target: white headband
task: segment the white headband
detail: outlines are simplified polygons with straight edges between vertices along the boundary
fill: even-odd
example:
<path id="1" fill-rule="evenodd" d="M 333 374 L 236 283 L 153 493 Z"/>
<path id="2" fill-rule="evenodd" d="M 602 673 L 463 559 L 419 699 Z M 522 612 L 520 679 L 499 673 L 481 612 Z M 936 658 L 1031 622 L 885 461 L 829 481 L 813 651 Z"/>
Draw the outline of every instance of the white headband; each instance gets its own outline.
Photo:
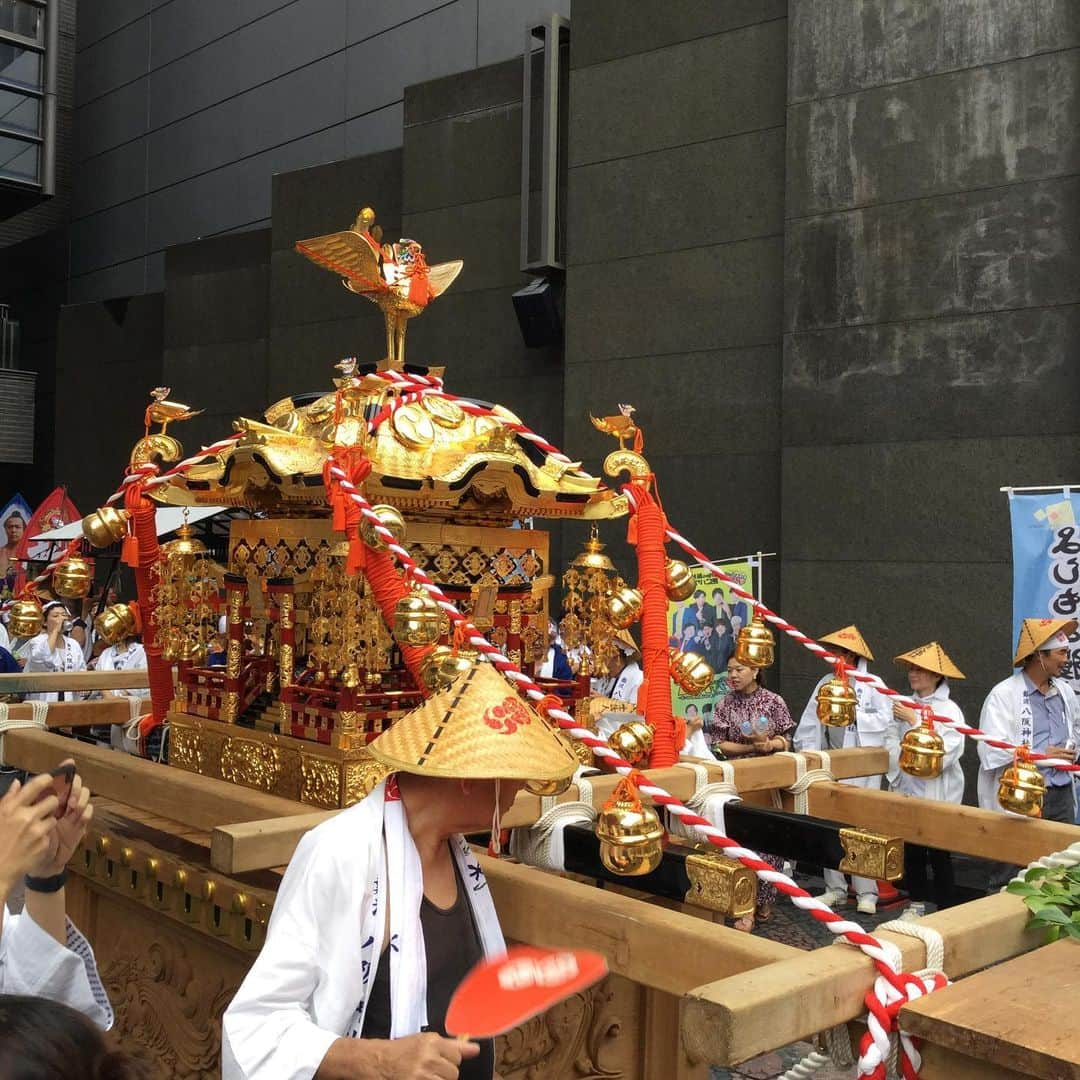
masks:
<path id="1" fill-rule="evenodd" d="M 1040 646 L 1038 651 L 1049 651 L 1068 647 L 1069 643 L 1069 637 L 1063 632 L 1059 632 Z"/>

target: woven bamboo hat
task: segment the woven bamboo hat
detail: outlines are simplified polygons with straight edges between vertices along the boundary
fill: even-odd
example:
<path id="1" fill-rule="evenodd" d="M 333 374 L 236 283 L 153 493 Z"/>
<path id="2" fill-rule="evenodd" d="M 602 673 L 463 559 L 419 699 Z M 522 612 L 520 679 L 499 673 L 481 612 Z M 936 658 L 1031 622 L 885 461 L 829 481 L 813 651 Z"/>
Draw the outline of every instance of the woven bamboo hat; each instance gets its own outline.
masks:
<path id="1" fill-rule="evenodd" d="M 947 654 L 938 642 L 934 641 L 899 655 L 894 658 L 896 662 L 916 666 L 936 674 L 952 679 L 965 679 L 964 675 Z"/>
<path id="2" fill-rule="evenodd" d="M 848 650 L 868 660 L 874 660 L 872 652 L 856 626 L 853 624 L 819 638 L 822 643 L 831 644 Z"/>
<path id="3" fill-rule="evenodd" d="M 488 663 L 481 661 L 458 678 L 450 688 L 432 696 L 424 704 L 401 718 L 367 747 L 375 759 L 397 771 L 451 779 L 563 780 L 571 776 L 580 764 L 569 743 L 543 717 L 522 700 L 509 683 Z"/>
<path id="4" fill-rule="evenodd" d="M 612 639 L 620 650 L 624 652 L 629 650 L 640 658 L 640 649 L 632 634 L 629 629 L 616 629 L 612 635 Z"/>
<path id="5" fill-rule="evenodd" d="M 1020 666 L 1034 653 L 1039 650 L 1059 634 L 1063 634 L 1068 638 L 1077 628 L 1077 621 L 1069 619 L 1048 619 L 1028 618 L 1023 621 L 1013 662 L 1014 666 Z"/>

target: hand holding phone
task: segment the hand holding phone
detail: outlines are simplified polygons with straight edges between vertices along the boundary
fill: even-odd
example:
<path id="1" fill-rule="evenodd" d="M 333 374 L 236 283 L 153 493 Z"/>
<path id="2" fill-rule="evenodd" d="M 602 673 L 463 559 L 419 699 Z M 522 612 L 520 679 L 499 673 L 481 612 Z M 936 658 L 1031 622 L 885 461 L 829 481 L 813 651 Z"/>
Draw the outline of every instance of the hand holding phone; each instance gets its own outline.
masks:
<path id="1" fill-rule="evenodd" d="M 51 781 L 47 792 L 55 795 L 58 801 L 55 817 L 59 819 L 63 817 L 67 809 L 76 774 L 76 767 L 74 763 L 69 761 L 64 763 L 49 773 Z"/>

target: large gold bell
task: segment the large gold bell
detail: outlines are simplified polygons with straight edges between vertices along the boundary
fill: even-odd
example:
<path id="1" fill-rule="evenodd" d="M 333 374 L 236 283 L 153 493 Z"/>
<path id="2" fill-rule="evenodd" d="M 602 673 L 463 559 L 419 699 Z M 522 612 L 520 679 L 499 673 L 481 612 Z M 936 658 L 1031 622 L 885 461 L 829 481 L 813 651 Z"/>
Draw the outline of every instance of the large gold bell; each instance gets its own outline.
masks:
<path id="1" fill-rule="evenodd" d="M 754 668 L 767 668 L 773 664 L 775 655 L 775 638 L 758 611 L 754 616 L 750 624 L 739 630 L 734 656 L 739 663 Z"/>
<path id="2" fill-rule="evenodd" d="M 128 512 L 106 505 L 84 518 L 81 524 L 84 537 L 95 547 L 104 547 L 123 540 L 127 534 Z"/>
<path id="3" fill-rule="evenodd" d="M 678 602 L 688 599 L 693 593 L 695 589 L 695 581 L 687 565 L 683 561 L 668 559 L 665 566 L 665 588 L 668 598 L 672 601 Z"/>
<path id="4" fill-rule="evenodd" d="M 818 720 L 823 724 L 836 727 L 847 727 L 855 722 L 858 700 L 855 690 L 848 681 L 842 661 L 837 664 L 834 676 L 819 688 L 816 698 L 816 708 Z"/>
<path id="5" fill-rule="evenodd" d="M 642 804 L 633 785 L 624 778 L 620 782 L 598 816 L 596 827 L 602 864 L 610 871 L 621 876 L 639 876 L 652 872 L 661 862 L 664 830 L 654 809 Z"/>
<path id="6" fill-rule="evenodd" d="M 621 757 L 632 765 L 635 765 L 651 753 L 653 742 L 653 728 L 643 720 L 631 720 L 618 727 L 607 740 L 609 747 L 617 752 Z"/>
<path id="7" fill-rule="evenodd" d="M 30 598 L 15 601 L 10 607 L 8 629 L 12 638 L 32 637 L 40 633 L 43 626 L 44 618 L 42 606 L 36 599 Z"/>
<path id="8" fill-rule="evenodd" d="M 906 773 L 915 777 L 930 779 L 939 777 L 943 770 L 945 750 L 943 738 L 934 729 L 932 721 L 927 716 L 921 725 L 906 732 L 901 740 L 898 761 L 899 767 Z"/>
<path id="9" fill-rule="evenodd" d="M 52 577 L 52 589 L 58 597 L 69 599 L 84 598 L 90 591 L 93 580 L 93 564 L 87 560 L 77 556 L 71 556 L 53 570 Z"/>
<path id="10" fill-rule="evenodd" d="M 1045 778 L 1036 766 L 1018 754 L 1013 764 L 1005 768 L 1000 778 L 997 796 L 999 804 L 1005 810 L 1028 817 L 1038 818 L 1042 816 L 1042 808 L 1046 787 Z"/>
<path id="11" fill-rule="evenodd" d="M 395 507 L 385 504 L 380 504 L 372 507 L 373 511 L 379 519 L 381 524 L 392 533 L 397 544 L 402 546 L 406 532 L 406 523 L 399 511 Z M 369 546 L 378 550 L 385 550 L 387 546 L 386 542 L 381 538 L 366 516 L 361 522 L 359 531 L 362 539 Z"/>
<path id="12" fill-rule="evenodd" d="M 573 782 L 573 776 L 560 780 L 527 780 L 524 788 L 532 794 L 543 797 L 551 797 L 560 795 L 567 791 Z"/>
<path id="13" fill-rule="evenodd" d="M 103 638 L 108 644 L 113 644 L 137 633 L 137 623 L 133 609 L 128 604 L 120 603 L 108 607 L 95 619 L 94 626 L 99 636 Z"/>
<path id="14" fill-rule="evenodd" d="M 612 593 L 607 600 L 607 611 L 610 622 L 618 629 L 627 629 L 640 618 L 643 607 L 643 597 L 640 591 L 628 586 L 623 586 Z"/>
<path id="15" fill-rule="evenodd" d="M 393 624 L 394 637 L 400 643 L 419 647 L 434 644 L 440 638 L 440 609 L 432 597 L 423 589 L 415 589 L 398 600 L 395 608 Z"/>
<path id="16" fill-rule="evenodd" d="M 706 692 L 712 684 L 715 674 L 712 668 L 702 657 L 695 653 L 669 649 L 670 673 L 673 680 L 680 689 L 689 694 L 700 694 Z"/>
<path id="17" fill-rule="evenodd" d="M 160 546 L 160 557 L 165 558 L 180 558 L 193 560 L 199 556 L 206 553 L 206 547 L 200 540 L 195 537 L 192 527 L 185 522 L 177 529 L 177 538 Z"/>
<path id="18" fill-rule="evenodd" d="M 455 650 L 447 646 L 436 646 L 423 662 L 421 666 L 420 678 L 425 688 L 432 692 L 436 692 L 450 688 L 457 678 L 469 670 L 475 661 L 477 653 L 471 649 Z"/>

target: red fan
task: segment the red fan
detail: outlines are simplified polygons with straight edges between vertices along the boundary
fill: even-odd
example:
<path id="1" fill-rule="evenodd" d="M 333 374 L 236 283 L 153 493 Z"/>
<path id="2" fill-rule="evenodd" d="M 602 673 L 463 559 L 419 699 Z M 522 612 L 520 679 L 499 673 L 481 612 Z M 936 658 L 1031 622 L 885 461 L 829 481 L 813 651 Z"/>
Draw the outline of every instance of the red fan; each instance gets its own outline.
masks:
<path id="1" fill-rule="evenodd" d="M 599 954 L 584 950 L 556 950 L 527 946 L 513 946 L 502 956 L 482 961 L 469 973 L 453 995 L 446 1014 L 445 1027 L 448 1034 L 474 1038 L 491 1038 L 510 1030 L 575 993 L 597 982 L 607 974 L 607 961 Z"/>

